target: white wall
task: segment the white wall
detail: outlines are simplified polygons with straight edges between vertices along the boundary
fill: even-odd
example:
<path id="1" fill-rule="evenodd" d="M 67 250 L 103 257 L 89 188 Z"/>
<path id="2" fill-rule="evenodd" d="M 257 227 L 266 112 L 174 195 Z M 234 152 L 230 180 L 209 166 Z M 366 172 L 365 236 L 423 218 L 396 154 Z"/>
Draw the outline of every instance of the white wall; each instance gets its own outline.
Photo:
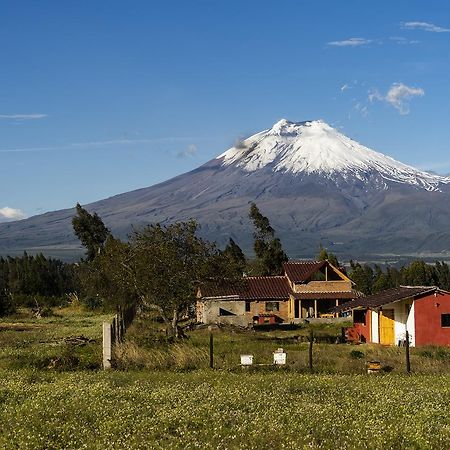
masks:
<path id="1" fill-rule="evenodd" d="M 415 347 L 415 331 L 414 308 L 414 304 L 412 304 L 409 314 L 407 314 L 406 305 L 412 302 L 400 301 L 392 304 L 384 305 L 383 309 L 394 309 L 394 334 L 395 338 L 394 343 L 397 346 L 399 341 L 404 341 L 406 336 L 406 326 L 410 336 L 410 345 Z M 371 311 L 371 342 L 375 343 L 379 343 L 379 311 Z"/>
<path id="2" fill-rule="evenodd" d="M 406 307 L 409 303 L 411 306 L 411 301 L 405 301 L 401 301 L 385 305 L 383 305 L 383 310 L 390 309 L 394 309 L 394 345 L 398 345 L 399 341 L 404 341 L 406 337 L 406 326 L 408 326 L 408 331 L 410 335 L 414 336 L 414 317 L 413 306 L 410 310 L 408 315 Z M 411 344 L 411 337 L 410 342 Z"/>
<path id="3" fill-rule="evenodd" d="M 410 338 L 410 346 L 415 347 L 415 310 L 414 308 L 415 302 L 413 302 L 407 321 L 407 328 Z"/>
<path id="4" fill-rule="evenodd" d="M 379 343 L 379 319 L 378 312 L 376 311 L 371 311 L 371 342 L 375 343 Z"/>

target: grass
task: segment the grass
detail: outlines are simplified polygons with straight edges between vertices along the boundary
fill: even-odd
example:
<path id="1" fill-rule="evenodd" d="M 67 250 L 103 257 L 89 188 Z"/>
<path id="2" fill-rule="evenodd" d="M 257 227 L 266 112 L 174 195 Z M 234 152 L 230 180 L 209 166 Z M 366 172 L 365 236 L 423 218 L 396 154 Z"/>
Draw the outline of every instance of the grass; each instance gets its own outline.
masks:
<path id="1" fill-rule="evenodd" d="M 150 319 L 136 321 L 127 333 L 127 341 L 117 349 L 118 370 L 100 371 L 101 324 L 111 316 L 88 312 L 77 306 L 54 310 L 55 316 L 37 319 L 24 309 L 14 317 L 0 319 L 0 449 L 43 449 L 78 448 L 101 449 L 195 449 L 374 448 L 450 448 L 450 349 L 434 347 L 411 349 L 413 375 L 404 374 L 404 348 L 370 345 L 314 344 L 314 374 L 307 373 L 308 344 L 302 340 L 310 331 L 306 328 L 286 332 L 274 331 L 254 332 L 231 328 L 215 331 L 215 370 L 208 369 L 209 330 L 201 329 L 190 332 L 188 340 L 168 345 L 161 325 Z M 281 369 L 266 365 L 259 369 L 244 370 L 239 367 L 239 354 L 254 353 L 256 363 L 271 363 L 273 351 L 282 346 L 288 353 L 288 366 Z M 366 361 L 376 358 L 393 372 L 376 375 L 366 375 Z M 82 335 L 93 341 L 83 346 L 69 345 L 67 338 Z M 340 328 L 327 326 L 315 329 L 315 334 L 340 335 Z"/>
<path id="2" fill-rule="evenodd" d="M 126 343 L 117 349 L 117 366 L 121 369 L 178 369 L 207 368 L 209 364 L 209 332 L 206 328 L 194 330 L 188 334 L 189 338 L 175 345 L 168 345 L 165 340 L 163 330 L 150 320 L 137 320 L 128 331 Z M 287 353 L 287 369 L 302 372 L 308 372 L 308 353 L 309 343 L 305 342 L 310 330 L 307 326 L 290 331 L 251 331 L 230 327 L 224 327 L 214 332 L 214 364 L 216 368 L 224 370 L 238 370 L 241 354 L 253 354 L 255 364 L 271 364 L 273 360 L 273 352 L 281 346 Z M 314 372 L 345 374 L 365 374 L 367 362 L 373 360 L 380 360 L 384 370 L 403 374 L 406 370 L 405 349 L 397 347 L 386 347 L 374 344 L 349 345 L 339 344 L 315 343 L 313 348 L 314 354 Z M 411 365 L 415 373 L 431 374 L 450 373 L 450 348 L 411 348 Z M 333 342 L 341 336 L 341 325 L 322 325 L 314 327 L 314 335 L 319 337 L 319 341 L 323 340 Z"/>
<path id="3" fill-rule="evenodd" d="M 393 375 L 374 376 L 360 375 L 316 375 L 274 372 L 245 373 L 199 370 L 181 373 L 171 371 L 151 372 L 91 372 L 43 373 L 0 371 L 0 401 L 2 412 L 0 419 L 0 447 L 25 449 L 58 448 L 195 449 L 364 448 L 450 448 L 450 380 L 448 376 L 436 375 L 415 376 Z"/>
<path id="4" fill-rule="evenodd" d="M 102 328 L 102 322 L 111 319 L 111 314 L 100 314 L 87 311 L 79 306 L 74 307 L 54 308 L 52 316 L 36 319 L 29 309 L 21 308 L 16 315 L 0 318 L 0 368 L 20 368 L 24 367 L 44 369 L 51 365 L 55 368 L 100 368 L 102 359 L 101 350 Z M 82 346 L 70 344 L 70 337 L 83 336 L 91 340 L 89 344 Z"/>

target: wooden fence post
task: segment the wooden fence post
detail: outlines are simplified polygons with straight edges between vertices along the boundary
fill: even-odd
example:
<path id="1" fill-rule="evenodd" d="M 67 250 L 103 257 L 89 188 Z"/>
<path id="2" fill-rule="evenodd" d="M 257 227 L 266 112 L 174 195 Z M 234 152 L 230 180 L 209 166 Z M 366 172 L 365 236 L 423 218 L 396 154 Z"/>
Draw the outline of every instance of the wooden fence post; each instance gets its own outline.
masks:
<path id="1" fill-rule="evenodd" d="M 410 348 L 409 337 L 409 333 L 406 329 L 406 340 L 405 345 L 406 363 L 406 372 L 409 373 L 411 372 L 410 357 Z"/>
<path id="2" fill-rule="evenodd" d="M 107 322 L 103 322 L 103 369 L 111 369 L 112 347 L 112 328 L 111 323 Z"/>
<path id="3" fill-rule="evenodd" d="M 314 336 L 312 328 L 310 331 L 309 342 L 309 369 L 312 373 L 313 369 L 313 342 Z"/>

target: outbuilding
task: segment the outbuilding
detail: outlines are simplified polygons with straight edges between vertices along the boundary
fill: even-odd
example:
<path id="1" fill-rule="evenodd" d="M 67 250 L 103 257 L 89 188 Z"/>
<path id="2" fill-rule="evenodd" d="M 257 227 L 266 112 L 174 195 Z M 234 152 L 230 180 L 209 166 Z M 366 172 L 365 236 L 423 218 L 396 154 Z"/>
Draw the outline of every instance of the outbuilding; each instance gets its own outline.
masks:
<path id="1" fill-rule="evenodd" d="M 387 345 L 403 345 L 406 341 L 406 331 L 408 331 L 410 346 L 435 345 L 450 346 L 450 293 L 434 286 L 402 286 L 390 289 L 365 297 L 357 298 L 338 307 L 333 310 L 342 315 L 353 315 L 353 327 L 347 330 L 349 340 L 382 344 Z"/>

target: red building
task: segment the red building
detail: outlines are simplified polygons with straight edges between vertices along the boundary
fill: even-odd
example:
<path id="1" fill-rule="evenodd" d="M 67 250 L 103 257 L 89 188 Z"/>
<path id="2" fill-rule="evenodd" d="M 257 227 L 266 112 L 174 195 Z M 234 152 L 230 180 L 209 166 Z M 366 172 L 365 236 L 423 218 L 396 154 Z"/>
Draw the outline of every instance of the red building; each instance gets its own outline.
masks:
<path id="1" fill-rule="evenodd" d="M 352 314 L 354 326 L 347 331 L 349 340 L 384 344 L 389 345 L 400 345 L 405 342 L 406 332 L 408 330 L 411 346 L 432 345 L 441 345 L 450 346 L 450 293 L 435 287 L 402 286 L 398 288 L 389 289 L 373 295 L 356 299 L 340 306 L 334 310 L 342 314 Z"/>

